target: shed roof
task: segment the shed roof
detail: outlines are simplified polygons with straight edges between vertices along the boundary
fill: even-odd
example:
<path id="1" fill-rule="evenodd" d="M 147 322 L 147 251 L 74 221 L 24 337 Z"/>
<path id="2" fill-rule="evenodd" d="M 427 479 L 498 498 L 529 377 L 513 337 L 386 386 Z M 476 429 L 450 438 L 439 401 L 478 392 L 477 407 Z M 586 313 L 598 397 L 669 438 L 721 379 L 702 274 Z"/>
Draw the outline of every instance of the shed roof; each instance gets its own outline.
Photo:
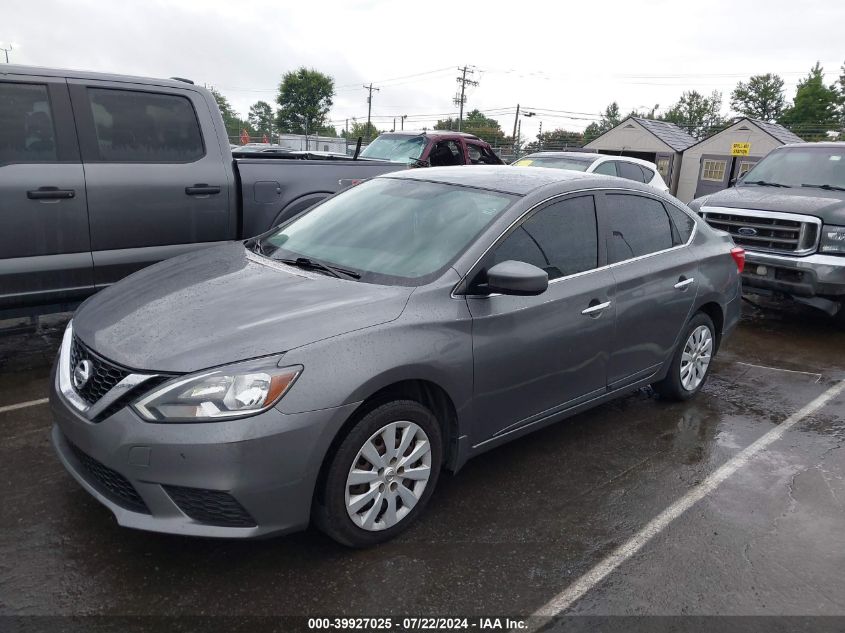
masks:
<path id="1" fill-rule="evenodd" d="M 805 141 L 791 131 L 779 124 L 766 122 L 761 120 L 748 119 L 753 123 L 783 144 L 796 143 L 803 143 Z"/>
<path id="2" fill-rule="evenodd" d="M 648 119 L 637 117 L 629 117 L 641 125 L 658 138 L 677 152 L 682 152 L 688 147 L 696 143 L 697 140 L 679 127 L 671 122 Z"/>

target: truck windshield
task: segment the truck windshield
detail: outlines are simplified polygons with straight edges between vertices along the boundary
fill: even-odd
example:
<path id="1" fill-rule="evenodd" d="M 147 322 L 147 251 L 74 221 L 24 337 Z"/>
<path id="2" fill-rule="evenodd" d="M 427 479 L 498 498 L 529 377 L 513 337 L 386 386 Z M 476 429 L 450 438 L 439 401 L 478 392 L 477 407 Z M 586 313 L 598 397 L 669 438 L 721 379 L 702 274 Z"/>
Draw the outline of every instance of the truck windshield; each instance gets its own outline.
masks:
<path id="1" fill-rule="evenodd" d="M 426 139 L 422 136 L 415 136 L 382 134 L 368 145 L 361 153 L 361 157 L 407 163 L 412 162 L 420 157 L 426 144 Z"/>
<path id="2" fill-rule="evenodd" d="M 797 187 L 824 186 L 837 189 L 845 186 L 845 147 L 820 147 L 792 147 L 773 151 L 749 171 L 740 184 L 747 185 L 764 185 Z"/>
<path id="3" fill-rule="evenodd" d="M 261 240 L 260 251 L 274 259 L 294 260 L 306 258 L 360 274 L 362 281 L 399 285 L 418 285 L 450 264 L 483 229 L 514 201 L 516 197 L 502 193 L 409 179 L 379 178 L 361 184 L 329 199 Z"/>

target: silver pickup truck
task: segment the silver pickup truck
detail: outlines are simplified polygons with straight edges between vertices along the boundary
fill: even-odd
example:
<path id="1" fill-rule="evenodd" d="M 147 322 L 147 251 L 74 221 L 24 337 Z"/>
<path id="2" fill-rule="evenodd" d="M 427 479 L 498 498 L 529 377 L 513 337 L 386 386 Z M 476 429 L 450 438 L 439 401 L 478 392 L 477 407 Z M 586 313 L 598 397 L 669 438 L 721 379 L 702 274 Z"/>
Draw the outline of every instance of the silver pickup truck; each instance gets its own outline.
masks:
<path id="1" fill-rule="evenodd" d="M 186 80 L 164 80 L 9 65 L 0 66 L 0 318 L 69 309 L 92 293 L 151 263 L 214 243 L 249 237 L 263 232 L 343 188 L 347 183 L 408 167 L 404 164 L 323 154 L 245 155 L 233 158 L 220 111 L 209 91 Z"/>
<path id="2" fill-rule="evenodd" d="M 742 278 L 745 290 L 751 293 L 784 296 L 825 311 L 845 324 L 845 142 L 822 142 L 787 145 L 770 153 L 731 188 L 695 200 L 689 205 L 712 226 L 730 233 L 736 243 L 746 249 L 746 263 Z"/>

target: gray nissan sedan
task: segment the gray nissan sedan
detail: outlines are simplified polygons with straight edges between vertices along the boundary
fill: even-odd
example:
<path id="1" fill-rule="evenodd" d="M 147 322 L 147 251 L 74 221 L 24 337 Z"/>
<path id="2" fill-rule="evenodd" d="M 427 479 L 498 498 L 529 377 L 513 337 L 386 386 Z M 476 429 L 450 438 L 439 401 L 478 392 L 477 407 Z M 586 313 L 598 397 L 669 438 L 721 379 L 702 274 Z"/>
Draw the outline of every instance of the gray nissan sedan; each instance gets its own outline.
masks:
<path id="1" fill-rule="evenodd" d="M 492 166 L 435 168 L 386 174 L 348 189 L 260 237 L 182 255 L 142 270 L 85 301 L 67 327 L 55 369 L 51 401 L 55 422 L 51 438 L 66 469 L 126 527 L 189 535 L 251 537 L 292 532 L 314 523 L 340 543 L 364 547 L 390 538 L 407 528 L 427 505 L 443 468 L 456 471 L 472 456 L 650 383 L 666 399 L 689 399 L 702 388 L 718 347 L 738 321 L 743 253 L 726 234 L 711 228 L 670 195 L 624 179 L 556 170 Z"/>

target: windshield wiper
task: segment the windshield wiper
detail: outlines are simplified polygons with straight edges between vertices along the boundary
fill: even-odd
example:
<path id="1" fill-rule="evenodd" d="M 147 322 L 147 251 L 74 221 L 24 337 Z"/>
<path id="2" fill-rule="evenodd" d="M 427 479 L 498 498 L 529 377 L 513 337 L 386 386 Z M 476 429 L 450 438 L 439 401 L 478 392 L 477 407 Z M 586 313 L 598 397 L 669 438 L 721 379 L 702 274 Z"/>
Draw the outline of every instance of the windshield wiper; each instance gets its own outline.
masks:
<path id="1" fill-rule="evenodd" d="M 298 257 L 294 259 L 280 259 L 279 261 L 289 265 L 306 269 L 319 270 L 338 278 L 345 276 L 354 279 L 360 279 L 361 275 L 354 271 L 347 269 L 326 264 L 312 258 L 304 257 Z"/>
<path id="2" fill-rule="evenodd" d="M 835 185 L 827 184 L 805 184 L 800 185 L 803 187 L 813 188 L 817 188 L 825 190 L 836 191 L 845 191 L 845 187 Z"/>
<path id="3" fill-rule="evenodd" d="M 761 180 L 757 180 L 755 181 L 745 181 L 741 184 L 748 184 L 765 186 L 786 188 L 790 188 L 790 185 L 780 183 L 772 182 Z"/>

